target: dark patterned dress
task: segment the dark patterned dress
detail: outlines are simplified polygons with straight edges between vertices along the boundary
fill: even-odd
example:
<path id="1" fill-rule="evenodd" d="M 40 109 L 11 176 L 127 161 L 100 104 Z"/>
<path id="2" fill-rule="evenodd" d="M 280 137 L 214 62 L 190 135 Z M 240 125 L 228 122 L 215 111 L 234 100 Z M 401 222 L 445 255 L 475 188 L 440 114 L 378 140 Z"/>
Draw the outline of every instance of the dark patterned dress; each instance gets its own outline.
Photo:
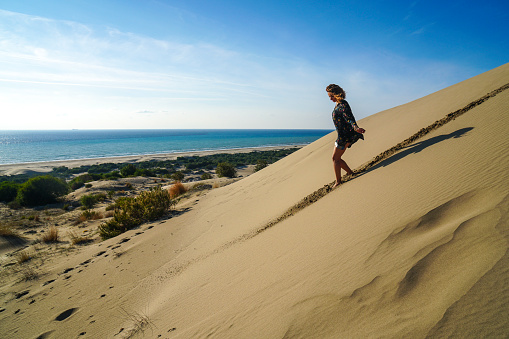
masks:
<path id="1" fill-rule="evenodd" d="M 353 115 L 350 107 L 347 101 L 343 99 L 341 102 L 339 102 L 332 113 L 332 118 L 336 129 L 338 133 L 338 137 L 336 141 L 336 147 L 341 149 L 345 149 L 346 144 L 350 143 L 349 147 L 360 139 L 364 139 L 363 134 L 357 132 L 353 129 L 358 127 L 355 119 Z"/>

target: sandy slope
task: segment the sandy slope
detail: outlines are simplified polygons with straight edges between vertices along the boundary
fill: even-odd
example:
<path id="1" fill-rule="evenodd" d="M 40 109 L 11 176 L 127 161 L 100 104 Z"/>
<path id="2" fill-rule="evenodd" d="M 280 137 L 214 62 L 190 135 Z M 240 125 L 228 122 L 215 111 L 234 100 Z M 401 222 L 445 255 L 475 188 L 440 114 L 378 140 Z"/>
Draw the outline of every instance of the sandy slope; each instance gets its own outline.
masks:
<path id="1" fill-rule="evenodd" d="M 3 289 L 3 310 L 0 314 L 0 336 L 15 338 L 45 337 L 64 338 L 82 337 L 99 338 L 128 337 L 137 324 L 149 321 L 140 336 L 170 338 L 286 338 L 445 337 L 506 337 L 509 333 L 508 241 L 509 237 L 509 155 L 509 90 L 506 90 L 415 142 L 292 216 L 260 233 L 256 232 L 304 197 L 333 180 L 331 158 L 334 133 L 325 137 L 271 166 L 236 183 L 210 192 L 178 217 L 148 225 L 59 260 L 49 261 L 45 266 L 46 274 L 40 281 L 15 284 Z M 352 167 L 358 167 L 422 128 L 509 82 L 509 64 L 418 100 L 369 117 L 358 123 L 367 130 L 366 139 L 348 150 L 345 157 Z"/>

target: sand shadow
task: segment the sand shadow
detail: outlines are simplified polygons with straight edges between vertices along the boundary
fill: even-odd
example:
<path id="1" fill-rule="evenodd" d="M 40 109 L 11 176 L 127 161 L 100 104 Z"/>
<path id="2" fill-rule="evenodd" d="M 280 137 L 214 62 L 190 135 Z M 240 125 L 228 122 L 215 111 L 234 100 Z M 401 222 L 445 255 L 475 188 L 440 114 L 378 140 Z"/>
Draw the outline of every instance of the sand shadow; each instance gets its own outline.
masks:
<path id="1" fill-rule="evenodd" d="M 460 138 L 464 136 L 474 128 L 472 127 L 469 127 L 460 129 L 449 134 L 445 134 L 433 137 L 429 139 L 415 143 L 404 148 L 397 153 L 382 161 L 366 171 L 366 173 L 377 169 L 381 167 L 387 166 L 404 158 L 409 155 L 418 153 L 425 149 L 438 143 L 446 140 Z"/>

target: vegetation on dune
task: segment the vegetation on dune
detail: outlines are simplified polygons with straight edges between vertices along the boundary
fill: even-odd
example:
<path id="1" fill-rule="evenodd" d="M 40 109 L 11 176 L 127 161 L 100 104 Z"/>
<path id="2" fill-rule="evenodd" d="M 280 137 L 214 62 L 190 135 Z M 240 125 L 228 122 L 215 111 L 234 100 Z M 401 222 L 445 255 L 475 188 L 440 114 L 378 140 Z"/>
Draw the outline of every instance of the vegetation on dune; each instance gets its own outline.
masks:
<path id="1" fill-rule="evenodd" d="M 128 177 L 134 175 L 134 174 L 136 171 L 136 167 L 132 164 L 129 163 L 120 168 L 120 174 L 124 177 Z"/>
<path id="2" fill-rule="evenodd" d="M 106 163 L 95 165 L 86 165 L 70 169 L 64 166 L 55 167 L 48 175 L 58 178 L 69 180 L 75 175 L 79 175 L 71 180 L 69 184 L 73 190 L 83 187 L 87 182 L 99 180 L 114 180 L 122 177 L 139 176 L 164 176 L 179 181 L 184 179 L 181 175 L 198 169 L 213 171 L 219 163 L 227 162 L 236 167 L 256 164 L 260 161 L 264 161 L 268 164 L 272 163 L 296 151 L 297 147 L 291 149 L 287 149 L 264 151 L 255 151 L 243 153 L 222 153 L 203 156 L 185 156 L 172 160 L 153 160 L 135 163 Z M 9 182 L 21 184 L 36 176 L 37 175 L 21 174 L 20 175 L 4 176 L 0 176 L 0 183 L 5 182 Z M 0 198 L 2 189 L 0 186 Z"/>
<path id="3" fill-rule="evenodd" d="M 66 182 L 58 178 L 48 175 L 40 176 L 30 179 L 19 187 L 16 198 L 21 206 L 38 206 L 57 202 L 57 198 L 61 197 L 69 192 L 69 188 Z"/>
<path id="4" fill-rule="evenodd" d="M 81 204 L 84 209 L 91 209 L 96 203 L 104 201 L 106 198 L 106 194 L 102 193 L 99 193 L 95 194 L 83 195 L 80 199 Z"/>
<path id="5" fill-rule="evenodd" d="M 115 204 L 115 211 L 112 219 L 100 225 L 99 230 L 100 235 L 104 240 L 118 235 L 140 225 L 145 222 L 157 220 L 166 214 L 173 205 L 176 202 L 170 198 L 169 192 L 159 186 L 148 191 L 142 192 L 138 197 L 122 197 L 117 200 Z"/>
<path id="6" fill-rule="evenodd" d="M 206 172 L 207 173 L 203 173 L 201 176 L 201 179 L 204 180 L 212 179 L 213 177 L 210 173 Z"/>
<path id="7" fill-rule="evenodd" d="M 187 191 L 182 182 L 191 171 L 194 176 L 200 176 L 202 180 L 213 179 L 212 171 L 215 169 L 219 177 L 236 177 L 237 167 L 256 164 L 256 168 L 259 169 L 294 152 L 296 149 L 291 149 L 268 151 L 256 151 L 247 153 L 219 154 L 204 156 L 190 156 L 164 161 L 154 160 L 136 163 L 107 163 L 98 165 L 84 166 L 70 169 L 64 166 L 56 167 L 47 175 L 32 176 L 27 174 L 10 176 L 0 176 L 0 202 L 6 203 L 12 209 L 18 209 L 22 207 L 38 207 L 61 201 L 64 211 L 71 211 L 76 205 L 70 201 L 62 201 L 62 197 L 71 191 L 81 188 L 102 187 L 91 181 L 107 180 L 137 176 L 159 177 L 159 179 L 154 178 L 154 183 L 165 182 L 165 178 L 171 178 L 176 182 L 167 190 L 163 190 L 159 187 L 143 193 L 136 197 L 122 197 L 106 208 L 106 213 L 92 210 L 97 203 L 114 197 L 116 192 L 112 190 L 106 193 L 77 195 L 84 211 L 76 217 L 75 225 L 85 221 L 109 218 L 99 226 L 99 234 L 104 239 L 116 236 L 145 222 L 159 219 L 170 211 L 171 207 L 175 205 L 178 197 Z M 49 224 L 50 217 L 37 214 L 21 216 L 20 225 L 31 224 Z M 58 229 L 52 226 L 39 237 L 39 241 L 46 243 L 59 242 Z M 3 226 L 0 230 L 0 236 L 14 238 L 20 237 L 11 227 Z M 87 237 L 83 238 L 74 235 L 70 237 L 73 244 L 85 243 L 91 240 Z M 126 194 L 124 190 L 131 190 L 135 188 L 131 182 L 123 181 L 125 188 L 121 187 L 121 193 Z"/>
<path id="8" fill-rule="evenodd" d="M 184 185 L 180 182 L 176 182 L 176 183 L 172 185 L 169 189 L 169 194 L 171 199 L 173 199 L 181 195 L 187 191 L 187 190 Z"/>
<path id="9" fill-rule="evenodd" d="M 19 184 L 15 182 L 6 181 L 0 183 L 0 202 L 4 202 L 7 203 L 12 201 L 16 198 L 20 184 Z"/>
<path id="10" fill-rule="evenodd" d="M 48 230 L 42 235 L 41 240 L 44 243 L 54 243 L 59 242 L 59 233 L 57 228 L 53 226 L 50 226 Z"/>
<path id="11" fill-rule="evenodd" d="M 257 162 L 257 163 L 254 170 L 256 172 L 268 166 L 268 164 L 266 160 L 260 159 Z"/>
<path id="12" fill-rule="evenodd" d="M 170 176 L 173 180 L 181 182 L 185 177 L 185 175 L 184 173 L 180 171 L 176 171 L 175 173 L 171 174 L 171 176 Z"/>
<path id="13" fill-rule="evenodd" d="M 220 177 L 227 177 L 232 178 L 236 176 L 237 172 L 235 166 L 228 162 L 221 162 L 223 163 L 219 163 L 215 171 L 219 178 Z"/>

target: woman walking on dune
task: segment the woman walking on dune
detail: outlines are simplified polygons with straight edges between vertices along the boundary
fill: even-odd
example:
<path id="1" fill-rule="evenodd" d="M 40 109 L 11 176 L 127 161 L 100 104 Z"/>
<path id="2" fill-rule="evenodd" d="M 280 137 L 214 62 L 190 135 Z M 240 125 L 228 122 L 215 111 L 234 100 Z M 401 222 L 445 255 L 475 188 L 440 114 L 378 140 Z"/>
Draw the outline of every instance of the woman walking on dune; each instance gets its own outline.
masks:
<path id="1" fill-rule="evenodd" d="M 325 88 L 329 96 L 330 100 L 336 103 L 332 116 L 333 121 L 339 137 L 336 140 L 332 159 L 336 178 L 336 182 L 333 188 L 334 188 L 341 184 L 341 169 L 345 170 L 348 175 L 353 173 L 345 161 L 341 158 L 347 148 L 360 139 L 364 139 L 363 134 L 366 130 L 359 128 L 353 115 L 350 107 L 348 103 L 345 99 L 346 95 L 345 91 L 339 86 L 335 84 L 331 84 Z"/>

